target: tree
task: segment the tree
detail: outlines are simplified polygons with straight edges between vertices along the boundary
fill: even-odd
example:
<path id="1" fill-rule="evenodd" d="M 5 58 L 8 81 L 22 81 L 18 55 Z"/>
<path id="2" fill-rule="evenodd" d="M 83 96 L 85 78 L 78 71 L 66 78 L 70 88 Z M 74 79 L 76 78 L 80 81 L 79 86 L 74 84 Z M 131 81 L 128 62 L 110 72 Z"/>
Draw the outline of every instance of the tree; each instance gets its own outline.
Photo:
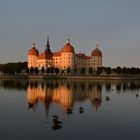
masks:
<path id="1" fill-rule="evenodd" d="M 89 69 L 89 73 L 90 75 L 93 71 L 91 66 Z"/>
<path id="2" fill-rule="evenodd" d="M 122 70 L 123 75 L 124 74 L 128 74 L 129 72 L 129 68 L 123 67 Z"/>
<path id="3" fill-rule="evenodd" d="M 121 74 L 122 73 L 122 69 L 119 65 L 115 70 L 116 73 Z"/>
<path id="4" fill-rule="evenodd" d="M 70 72 L 70 67 L 68 67 L 67 70 L 67 74 L 71 73 Z"/>
<path id="5" fill-rule="evenodd" d="M 53 74 L 54 72 L 54 67 L 51 67 L 50 69 L 50 73 Z"/>
<path id="6" fill-rule="evenodd" d="M 75 67 L 74 69 L 74 74 L 78 73 L 77 72 L 77 69 Z"/>
<path id="7" fill-rule="evenodd" d="M 46 70 L 46 73 L 49 74 L 50 73 L 50 69 L 49 66 Z"/>
<path id="8" fill-rule="evenodd" d="M 55 68 L 55 70 L 56 76 L 59 72 L 59 68 Z"/>
<path id="9" fill-rule="evenodd" d="M 82 67 L 81 70 L 81 74 L 85 74 L 85 67 Z"/>
<path id="10" fill-rule="evenodd" d="M 26 71 L 27 75 L 29 72 L 29 68 L 27 66 Z"/>
<path id="11" fill-rule="evenodd" d="M 111 67 L 106 67 L 108 68 L 104 68 L 105 71 L 108 75 L 111 74 L 111 70 L 112 71 Z"/>
<path id="12" fill-rule="evenodd" d="M 97 70 L 97 75 L 100 75 L 102 72 L 102 67 L 98 67 Z"/>
<path id="13" fill-rule="evenodd" d="M 37 73 L 38 75 L 39 69 L 38 71 L 38 67 L 35 67 L 35 71 L 34 69 L 36 75 Z"/>
<path id="14" fill-rule="evenodd" d="M 30 73 L 33 74 L 34 68 L 32 66 L 30 69 Z"/>
<path id="15" fill-rule="evenodd" d="M 44 67 L 42 67 L 41 69 L 42 75 L 44 72 Z"/>

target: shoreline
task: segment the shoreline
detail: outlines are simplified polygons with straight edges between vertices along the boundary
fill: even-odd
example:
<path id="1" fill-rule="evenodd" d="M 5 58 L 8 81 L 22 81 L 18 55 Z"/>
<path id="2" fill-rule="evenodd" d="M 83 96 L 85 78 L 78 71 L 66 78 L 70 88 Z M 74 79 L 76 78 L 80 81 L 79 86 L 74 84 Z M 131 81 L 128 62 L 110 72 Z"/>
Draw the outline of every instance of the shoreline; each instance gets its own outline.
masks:
<path id="1" fill-rule="evenodd" d="M 12 75 L 14 76 L 10 75 L 2 75 L 1 77 L 0 75 L 0 80 L 21 80 L 30 79 L 39 80 L 37 79 L 48 80 L 66 79 L 75 80 L 140 80 L 140 75 L 138 76 L 128 75 L 130 76 L 92 76 L 88 75 L 84 76 L 80 75 L 81 76 L 65 75 L 62 76 L 58 75 Z"/>

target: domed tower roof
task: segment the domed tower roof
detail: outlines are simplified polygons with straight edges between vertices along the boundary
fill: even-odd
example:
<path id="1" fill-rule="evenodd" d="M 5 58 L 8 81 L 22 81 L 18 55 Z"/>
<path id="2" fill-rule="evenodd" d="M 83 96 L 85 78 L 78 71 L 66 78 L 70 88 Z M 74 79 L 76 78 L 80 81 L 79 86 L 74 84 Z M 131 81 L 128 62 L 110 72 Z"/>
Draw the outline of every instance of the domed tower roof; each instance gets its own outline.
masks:
<path id="1" fill-rule="evenodd" d="M 69 52 L 74 53 L 74 49 L 72 45 L 70 43 L 70 39 L 68 39 L 68 43 L 62 48 L 61 52 Z"/>
<path id="2" fill-rule="evenodd" d="M 32 47 L 30 50 L 29 48 L 28 55 L 36 55 L 36 57 L 39 53 L 39 52 L 35 47 L 35 42 L 34 44 L 33 42 Z"/>
<path id="3" fill-rule="evenodd" d="M 98 48 L 98 44 L 96 44 L 96 49 L 93 50 L 91 54 L 91 56 L 98 56 L 102 57 L 102 53 Z"/>

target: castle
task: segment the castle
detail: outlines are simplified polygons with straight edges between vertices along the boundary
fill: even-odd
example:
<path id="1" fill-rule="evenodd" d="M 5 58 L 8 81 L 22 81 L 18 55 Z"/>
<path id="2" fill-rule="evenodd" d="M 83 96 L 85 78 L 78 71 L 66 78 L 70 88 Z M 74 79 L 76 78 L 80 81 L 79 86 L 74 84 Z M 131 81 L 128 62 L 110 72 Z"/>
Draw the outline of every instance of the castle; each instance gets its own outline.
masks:
<path id="1" fill-rule="evenodd" d="M 28 50 L 28 68 L 30 69 L 31 67 L 35 68 L 36 66 L 40 71 L 42 68 L 46 69 L 49 67 L 59 68 L 60 70 L 64 70 L 64 71 L 69 68 L 72 70 L 74 70 L 74 68 L 80 69 L 85 68 L 85 70 L 88 70 L 90 67 L 92 70 L 96 70 L 97 68 L 102 66 L 102 52 L 99 50 L 98 45 L 99 44 L 96 44 L 96 48 L 92 51 L 90 56 L 88 56 L 83 53 L 78 53 L 76 54 L 73 46 L 71 45 L 70 40 L 69 38 L 68 41 L 60 50 L 56 52 L 52 52 L 50 48 L 49 37 L 48 35 L 47 37 L 47 43 L 45 47 L 46 47 L 44 51 L 45 52 L 39 53 L 39 52 L 36 48 L 35 43 L 32 44 L 32 48 Z"/>

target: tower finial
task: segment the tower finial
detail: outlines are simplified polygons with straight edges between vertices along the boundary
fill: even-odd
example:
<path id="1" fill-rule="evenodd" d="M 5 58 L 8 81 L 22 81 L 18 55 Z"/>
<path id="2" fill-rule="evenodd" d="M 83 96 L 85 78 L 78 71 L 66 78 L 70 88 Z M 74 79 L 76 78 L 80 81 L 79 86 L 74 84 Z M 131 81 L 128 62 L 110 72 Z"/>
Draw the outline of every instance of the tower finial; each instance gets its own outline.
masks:
<path id="1" fill-rule="evenodd" d="M 67 39 L 68 43 L 70 43 L 70 38 Z"/>
<path id="2" fill-rule="evenodd" d="M 96 48 L 100 47 L 99 46 L 99 43 L 96 43 Z"/>
<path id="3" fill-rule="evenodd" d="M 32 46 L 35 47 L 35 41 L 33 41 Z"/>

